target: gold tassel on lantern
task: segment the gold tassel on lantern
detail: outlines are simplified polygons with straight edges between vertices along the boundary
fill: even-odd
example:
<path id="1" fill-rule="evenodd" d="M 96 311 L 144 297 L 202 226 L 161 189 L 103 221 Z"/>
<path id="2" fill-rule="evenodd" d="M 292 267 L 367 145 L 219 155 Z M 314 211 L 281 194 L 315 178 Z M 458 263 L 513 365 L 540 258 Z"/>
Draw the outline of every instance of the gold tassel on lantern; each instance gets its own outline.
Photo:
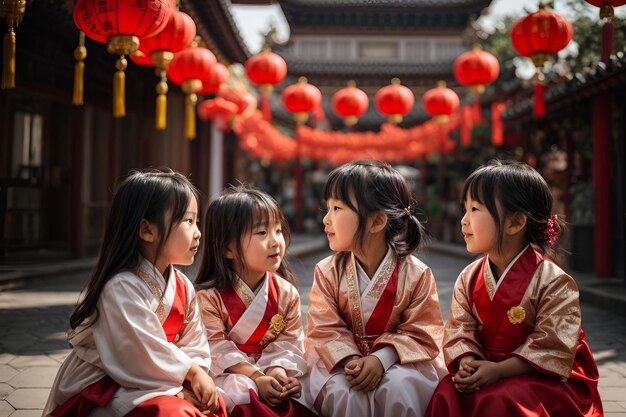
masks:
<path id="1" fill-rule="evenodd" d="M 3 41 L 3 63 L 1 89 L 10 89 L 15 87 L 15 70 L 16 48 L 16 35 L 14 30 L 19 24 L 25 12 L 26 0 L 2 0 L 2 15 L 6 20 L 8 24 L 8 29 Z"/>
<path id="2" fill-rule="evenodd" d="M 197 96 L 195 93 L 202 88 L 202 82 L 196 78 L 183 82 L 182 86 L 182 91 L 186 94 L 185 103 L 185 120 L 184 133 L 185 139 L 193 140 L 196 136 L 195 120 L 196 122 L 195 108 L 197 100 Z"/>
<path id="3" fill-rule="evenodd" d="M 167 69 L 174 55 L 172 52 L 166 51 L 156 51 L 151 54 L 151 58 L 153 61 L 156 68 L 156 75 L 161 78 L 160 82 L 157 84 L 156 89 L 157 94 L 155 112 L 155 128 L 158 130 L 166 130 L 167 112 L 167 100 L 166 96 L 168 92 L 167 75 Z"/>
<path id="4" fill-rule="evenodd" d="M 3 61 L 2 80 L 1 89 L 11 89 L 15 87 L 15 65 L 16 43 L 16 36 L 13 30 L 13 25 L 10 25 L 7 33 L 5 34 L 3 42 Z"/>
<path id="5" fill-rule="evenodd" d="M 83 106 L 83 101 L 84 71 L 85 65 L 84 61 L 87 55 L 87 51 L 84 45 L 85 39 L 85 34 L 81 30 L 79 37 L 79 46 L 77 46 L 74 52 L 74 56 L 76 61 L 74 69 L 74 79 L 72 105 Z"/>
<path id="6" fill-rule="evenodd" d="M 124 71 L 127 67 L 127 61 L 124 55 L 129 55 L 135 52 L 139 46 L 139 39 L 135 36 L 120 35 L 107 38 L 107 51 L 112 54 L 121 55 L 116 62 L 117 71 L 114 75 L 113 84 L 113 117 L 120 118 L 126 116 L 125 107 L 125 75 Z"/>

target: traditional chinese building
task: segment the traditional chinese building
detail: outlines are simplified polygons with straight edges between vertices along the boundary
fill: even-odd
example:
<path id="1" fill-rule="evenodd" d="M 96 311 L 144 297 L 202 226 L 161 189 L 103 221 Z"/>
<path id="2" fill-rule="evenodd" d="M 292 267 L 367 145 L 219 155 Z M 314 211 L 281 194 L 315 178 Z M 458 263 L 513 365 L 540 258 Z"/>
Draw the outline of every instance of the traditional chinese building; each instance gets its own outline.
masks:
<path id="1" fill-rule="evenodd" d="M 376 2 L 353 0 L 279 0 L 280 5 L 290 28 L 290 39 L 283 45 L 271 45 L 273 50 L 284 57 L 288 66 L 288 78 L 283 85 L 293 84 L 299 76 L 306 76 L 310 82 L 320 88 L 324 96 L 324 109 L 334 128 L 341 128 L 341 119 L 333 114 L 330 102 L 331 95 L 352 80 L 372 97 L 379 88 L 390 83 L 392 78 L 398 77 L 405 86 L 410 87 L 416 97 L 416 105 L 413 110 L 405 119 L 404 126 L 413 125 L 427 118 L 420 105 L 420 98 L 424 91 L 435 87 L 437 80 L 444 80 L 453 86 L 452 63 L 457 56 L 469 48 L 463 37 L 469 26 L 491 2 L 491 0 L 394 0 Z M 386 119 L 375 111 L 370 99 L 370 109 L 359 122 L 358 129 L 376 129 Z"/>
<path id="2" fill-rule="evenodd" d="M 17 44 L 15 88 L 0 91 L 0 263 L 36 262 L 42 259 L 75 258 L 93 254 L 98 248 L 114 181 L 132 168 L 167 166 L 187 174 L 194 173 L 192 178 L 204 193 L 208 180 L 208 139 L 208 127 L 200 124 L 196 141 L 191 142 L 183 137 L 183 96 L 178 87 L 170 84 L 167 127 L 166 131 L 156 131 L 154 127 L 155 77 L 153 68 L 139 67 L 130 62 L 126 74 L 126 117 L 113 119 L 111 112 L 112 80 L 116 58 L 106 52 L 106 46 L 87 39 L 85 67 L 84 106 L 71 105 L 74 68 L 74 50 L 78 43 L 79 33 L 72 19 L 73 1 L 29 1 L 24 17 L 16 30 Z M 228 0 L 182 0 L 179 7 L 193 17 L 202 43 L 209 48 L 223 64 L 245 61 L 249 55 L 232 17 Z M 8 27 L 1 18 L 0 31 L 4 34 Z"/>

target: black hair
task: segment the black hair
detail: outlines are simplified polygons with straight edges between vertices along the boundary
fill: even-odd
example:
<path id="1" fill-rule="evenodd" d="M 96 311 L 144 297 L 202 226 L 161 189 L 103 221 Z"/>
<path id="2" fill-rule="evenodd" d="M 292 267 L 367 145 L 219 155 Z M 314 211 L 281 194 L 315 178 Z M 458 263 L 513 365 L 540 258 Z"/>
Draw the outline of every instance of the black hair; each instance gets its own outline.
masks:
<path id="1" fill-rule="evenodd" d="M 140 224 L 143 218 L 158 227 L 159 239 L 154 259 L 147 259 L 155 264 L 174 226 L 182 220 L 192 198 L 198 199 L 197 190 L 185 176 L 168 168 L 132 171 L 119 185 L 112 201 L 98 258 L 96 265 L 84 289 L 85 296 L 76 306 L 70 318 L 71 329 L 75 329 L 88 319 L 88 327 L 98 320 L 97 302 L 105 285 L 117 272 L 137 269 L 143 256 L 140 247 Z"/>
<path id="2" fill-rule="evenodd" d="M 549 236 L 545 233 L 548 222 L 552 216 L 553 199 L 549 186 L 541 175 L 532 167 L 522 162 L 505 160 L 492 160 L 471 173 L 465 182 L 462 193 L 463 202 L 469 197 L 485 206 L 495 221 L 497 233 L 497 249 L 501 250 L 503 243 L 503 228 L 507 216 L 514 213 L 522 213 L 527 217 L 527 221 L 524 236 L 526 243 L 533 245 L 541 254 L 553 255 L 549 242 Z M 557 217 L 556 222 L 559 229 L 564 228 L 564 221 Z"/>
<path id="3" fill-rule="evenodd" d="M 246 268 L 243 258 L 242 237 L 259 224 L 280 223 L 286 246 L 290 243 L 290 230 L 286 219 L 277 202 L 270 196 L 264 192 L 248 185 L 230 186 L 219 198 L 209 204 L 205 217 L 204 243 L 202 259 L 195 282 L 197 288 L 212 288 L 225 289 L 231 287 L 235 282 L 236 275 L 235 266 Z M 283 259 L 276 273 L 284 279 L 295 285 L 295 278 L 287 261 Z M 234 244 L 235 259 L 226 259 L 226 250 Z"/>
<path id="4" fill-rule="evenodd" d="M 363 248 L 366 235 L 365 231 L 367 219 L 370 214 L 376 212 L 384 212 L 388 219 L 385 234 L 385 239 L 399 257 L 404 257 L 414 252 L 421 244 L 424 233 L 423 225 L 413 214 L 416 204 L 406 181 L 399 172 L 387 163 L 375 160 L 358 160 L 343 165 L 335 169 L 330 173 L 324 188 L 323 195 L 326 202 L 332 198 L 341 201 L 358 214 L 359 222 L 354 242 L 358 248 Z"/>

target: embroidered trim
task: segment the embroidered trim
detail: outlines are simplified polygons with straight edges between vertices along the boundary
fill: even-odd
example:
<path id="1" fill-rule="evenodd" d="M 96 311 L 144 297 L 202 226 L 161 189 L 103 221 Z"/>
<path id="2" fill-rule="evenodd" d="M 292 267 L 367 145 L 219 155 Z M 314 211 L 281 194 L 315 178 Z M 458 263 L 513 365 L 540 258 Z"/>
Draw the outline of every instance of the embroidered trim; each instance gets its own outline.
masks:
<path id="1" fill-rule="evenodd" d="M 491 299 L 492 301 L 496 291 L 495 281 L 491 273 L 491 270 L 488 264 L 488 260 L 486 260 L 484 265 L 483 268 L 483 277 L 488 294 L 490 299 Z"/>
<path id="2" fill-rule="evenodd" d="M 234 283 L 233 287 L 238 296 L 239 296 L 246 306 L 247 308 L 251 305 L 253 301 L 253 297 L 250 296 L 249 292 L 241 280 L 241 279 L 237 278 Z"/>
<path id="3" fill-rule="evenodd" d="M 155 313 L 162 324 L 165 319 L 163 300 L 163 292 L 159 285 L 155 282 L 155 278 L 143 270 L 138 268 L 135 273 L 148 287 L 150 291 L 155 298 L 159 302 Z"/>
<path id="4" fill-rule="evenodd" d="M 367 295 L 374 298 L 379 298 L 384 291 L 391 277 L 395 263 L 395 259 L 390 259 L 383 267 L 376 282 L 369 291 Z"/>
<path id="5" fill-rule="evenodd" d="M 350 257 L 350 261 L 347 267 L 347 277 L 348 295 L 352 318 L 353 326 L 353 333 L 360 336 L 364 335 L 364 328 L 360 302 L 360 296 L 356 282 L 356 276 L 354 266 L 354 259 Z"/>

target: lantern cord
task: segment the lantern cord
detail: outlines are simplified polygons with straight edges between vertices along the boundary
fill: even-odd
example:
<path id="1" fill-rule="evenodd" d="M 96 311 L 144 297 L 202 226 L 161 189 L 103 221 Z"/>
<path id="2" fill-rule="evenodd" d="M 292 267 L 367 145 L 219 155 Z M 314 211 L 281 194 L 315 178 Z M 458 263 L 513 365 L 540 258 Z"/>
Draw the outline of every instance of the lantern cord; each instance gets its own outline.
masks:
<path id="1" fill-rule="evenodd" d="M 184 125 L 185 138 L 191 140 L 195 139 L 196 135 L 196 130 L 195 121 L 196 123 L 195 114 L 195 106 L 197 101 L 197 97 L 195 93 L 191 93 L 186 96 L 185 101 L 185 127 Z"/>
<path id="2" fill-rule="evenodd" d="M 11 23 L 7 32 L 4 37 L 3 44 L 3 61 L 2 80 L 1 89 L 11 89 L 15 87 L 15 66 L 16 44 L 16 36 Z"/>
<path id="3" fill-rule="evenodd" d="M 84 61 L 87 55 L 87 51 L 84 45 L 85 40 L 85 36 L 84 32 L 80 31 L 79 39 L 79 43 L 74 52 L 75 59 L 73 92 L 72 101 L 72 105 L 83 106 L 84 82 L 84 73 L 85 65 Z"/>
<path id="4" fill-rule="evenodd" d="M 269 100 L 269 96 L 270 92 L 266 91 L 265 91 L 261 93 L 261 108 L 264 120 L 271 122 L 272 119 L 270 102 Z"/>
<path id="5" fill-rule="evenodd" d="M 125 108 L 125 75 L 124 70 L 127 65 L 127 61 L 122 54 L 116 63 L 117 70 L 114 75 L 113 84 L 113 117 L 118 118 L 124 117 L 126 115 Z"/>

